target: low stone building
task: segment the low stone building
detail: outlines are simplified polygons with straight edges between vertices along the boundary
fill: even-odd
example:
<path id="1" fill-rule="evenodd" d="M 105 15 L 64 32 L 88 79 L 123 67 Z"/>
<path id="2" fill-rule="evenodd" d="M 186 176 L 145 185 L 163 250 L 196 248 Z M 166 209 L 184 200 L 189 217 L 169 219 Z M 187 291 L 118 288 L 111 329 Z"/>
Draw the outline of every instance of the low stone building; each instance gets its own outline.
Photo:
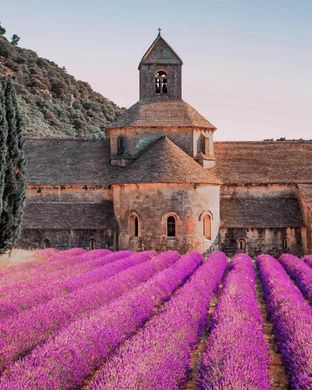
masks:
<path id="1" fill-rule="evenodd" d="M 299 254 L 312 252 L 312 141 L 252 142 L 213 142 L 213 135 L 217 128 L 182 99 L 182 60 L 159 34 L 140 62 L 140 100 L 131 107 L 107 130 L 106 139 L 102 141 L 57 139 L 30 139 L 26 142 L 28 190 L 21 245 L 25 247 L 105 247 L 113 249 L 155 250 L 176 249 L 182 252 L 193 250 L 203 251 L 220 249 L 231 255 L 238 251 L 245 251 L 253 256 L 264 251 L 277 255 L 285 250 Z"/>

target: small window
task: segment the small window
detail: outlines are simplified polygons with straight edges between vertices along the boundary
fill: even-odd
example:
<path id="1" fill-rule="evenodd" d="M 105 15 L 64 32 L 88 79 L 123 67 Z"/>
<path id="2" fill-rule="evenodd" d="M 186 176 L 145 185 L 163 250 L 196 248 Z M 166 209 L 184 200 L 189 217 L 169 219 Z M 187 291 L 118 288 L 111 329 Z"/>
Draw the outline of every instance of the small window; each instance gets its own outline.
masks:
<path id="1" fill-rule="evenodd" d="M 288 249 L 288 241 L 289 240 L 285 239 L 283 241 L 283 248 L 284 250 Z"/>
<path id="2" fill-rule="evenodd" d="M 125 150 L 125 140 L 124 136 L 118 136 L 117 141 L 117 154 L 120 155 L 124 154 Z"/>
<path id="3" fill-rule="evenodd" d="M 163 71 L 158 71 L 155 76 L 155 90 L 156 94 L 167 94 L 167 74 Z"/>
<path id="4" fill-rule="evenodd" d="M 130 215 L 129 222 L 129 228 L 130 236 L 131 238 L 135 238 L 139 237 L 139 220 L 138 216 L 134 213 Z"/>
<path id="5" fill-rule="evenodd" d="M 203 233 L 204 237 L 210 240 L 211 240 L 211 218 L 210 214 L 206 214 L 203 219 Z"/>
<path id="6" fill-rule="evenodd" d="M 207 156 L 209 156 L 210 152 L 209 154 L 209 138 L 205 137 L 204 140 L 204 154 Z"/>
<path id="7" fill-rule="evenodd" d="M 246 253 L 246 247 L 247 247 L 246 243 L 246 239 L 244 238 L 240 238 L 238 241 L 238 248 L 241 252 Z"/>
<path id="8" fill-rule="evenodd" d="M 176 235 L 176 218 L 173 216 L 169 216 L 167 219 L 167 236 L 170 237 L 175 237 Z"/>
<path id="9" fill-rule="evenodd" d="M 89 242 L 89 249 L 92 250 L 96 248 L 96 240 L 94 239 L 90 239 Z"/>
<path id="10" fill-rule="evenodd" d="M 49 239 L 44 239 L 43 242 L 43 247 L 46 248 L 50 248 L 51 244 Z"/>
<path id="11" fill-rule="evenodd" d="M 209 156 L 210 152 L 209 154 L 210 141 L 208 137 L 206 137 L 202 134 L 198 137 L 197 142 L 197 154 L 202 154 L 206 156 Z"/>

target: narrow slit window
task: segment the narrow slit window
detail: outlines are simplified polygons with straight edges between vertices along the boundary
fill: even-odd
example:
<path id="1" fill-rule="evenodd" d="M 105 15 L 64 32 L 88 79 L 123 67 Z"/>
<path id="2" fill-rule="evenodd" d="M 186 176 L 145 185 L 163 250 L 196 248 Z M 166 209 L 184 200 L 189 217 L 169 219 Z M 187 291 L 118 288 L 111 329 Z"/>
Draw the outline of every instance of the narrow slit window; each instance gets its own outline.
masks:
<path id="1" fill-rule="evenodd" d="M 285 239 L 283 241 L 283 248 L 284 250 L 288 249 L 288 241 L 289 240 Z"/>
<path id="2" fill-rule="evenodd" d="M 89 242 L 89 249 L 92 250 L 96 248 L 96 243 L 95 239 L 90 239 Z"/>
<path id="3" fill-rule="evenodd" d="M 138 237 L 139 233 L 139 225 L 138 218 L 139 217 L 135 216 L 134 221 L 134 237 Z"/>
<path id="4" fill-rule="evenodd" d="M 131 214 L 129 220 L 129 230 L 130 236 L 131 238 L 135 238 L 139 237 L 139 219 L 137 215 L 135 214 Z"/>
<path id="5" fill-rule="evenodd" d="M 173 216 L 169 216 L 167 219 L 167 236 L 170 237 L 175 237 L 176 235 L 176 218 Z"/>
<path id="6" fill-rule="evenodd" d="M 240 251 L 244 253 L 246 253 L 246 249 L 247 245 L 246 244 L 246 240 L 244 238 L 240 238 L 242 239 L 239 239 L 238 246 Z"/>
<path id="7" fill-rule="evenodd" d="M 210 240 L 211 240 L 211 216 L 208 214 L 206 214 L 203 219 L 203 233 L 204 237 Z"/>
<path id="8" fill-rule="evenodd" d="M 50 248 L 51 244 L 49 239 L 44 239 L 43 242 L 43 247 L 46 248 Z"/>
<path id="9" fill-rule="evenodd" d="M 124 136 L 118 136 L 117 141 L 117 154 L 120 155 L 124 154 L 125 150 L 125 140 Z"/>

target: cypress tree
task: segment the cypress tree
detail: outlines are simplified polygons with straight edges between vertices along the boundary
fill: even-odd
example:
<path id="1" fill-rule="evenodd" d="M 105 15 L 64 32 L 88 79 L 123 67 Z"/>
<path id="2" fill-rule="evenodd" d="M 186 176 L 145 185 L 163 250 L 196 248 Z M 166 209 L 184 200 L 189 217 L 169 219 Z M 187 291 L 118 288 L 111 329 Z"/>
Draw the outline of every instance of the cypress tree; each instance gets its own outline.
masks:
<path id="1" fill-rule="evenodd" d="M 0 218 L 0 253 L 12 248 L 16 243 L 20 235 L 23 212 L 26 194 L 25 185 L 25 159 L 23 147 L 24 143 L 23 138 L 23 126 L 21 117 L 19 113 L 15 91 L 11 79 L 7 78 L 4 82 L 3 86 L 5 106 L 5 115 L 8 129 L 7 140 L 6 167 L 4 181 L 4 188 L 2 198 L 2 210 Z"/>
<path id="2" fill-rule="evenodd" d="M 4 189 L 4 181 L 6 169 L 7 147 L 7 139 L 8 131 L 5 112 L 5 100 L 4 95 L 3 84 L 4 83 L 0 82 L 0 217 L 2 212 L 2 207 L 3 201 L 2 201 Z"/>

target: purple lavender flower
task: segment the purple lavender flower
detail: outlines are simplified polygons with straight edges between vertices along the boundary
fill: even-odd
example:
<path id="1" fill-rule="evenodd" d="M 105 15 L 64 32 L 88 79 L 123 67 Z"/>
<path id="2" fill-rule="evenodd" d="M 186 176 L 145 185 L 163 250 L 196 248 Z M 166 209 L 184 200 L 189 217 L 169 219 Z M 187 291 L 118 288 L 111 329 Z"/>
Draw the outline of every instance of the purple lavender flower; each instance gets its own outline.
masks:
<path id="1" fill-rule="evenodd" d="M 68 267 L 78 266 L 81 263 L 85 261 L 95 260 L 97 258 L 102 257 L 112 252 L 104 248 L 86 252 L 85 249 L 82 254 L 73 255 L 71 250 L 60 252 L 54 250 L 46 249 L 44 250 L 36 251 L 32 258 L 37 258 L 32 261 L 18 265 L 19 268 L 7 273 L 0 278 L 0 295 L 4 294 L 6 290 L 6 287 L 22 282 L 23 283 L 27 280 L 34 278 L 38 280 L 38 276 L 55 273 L 60 271 Z M 35 253 L 40 251 L 39 255 Z"/>
<path id="2" fill-rule="evenodd" d="M 312 267 L 312 255 L 305 255 L 303 259 L 306 263 L 307 264 L 311 267 Z"/>
<path id="3" fill-rule="evenodd" d="M 312 339 L 311 335 L 312 325 L 312 309 L 298 289 L 290 279 L 280 263 L 270 255 L 262 255 L 257 257 L 257 263 L 263 285 L 268 314 L 274 326 L 274 334 L 288 374 L 291 389 L 312 389 Z"/>
<path id="4" fill-rule="evenodd" d="M 65 296 L 57 297 L 44 304 L 40 305 L 11 317 L 0 324 L 0 371 L 18 358 L 18 356 L 30 350 L 70 322 L 76 320 L 84 314 L 104 305 L 150 278 L 157 272 L 172 265 L 181 256 L 176 252 L 165 252 L 153 257 L 154 252 L 139 252 L 136 256 L 149 261 L 127 269 L 108 279 L 75 291 Z"/>
<path id="5" fill-rule="evenodd" d="M 312 301 L 312 269 L 304 261 L 293 255 L 289 254 L 284 254 L 278 259 L 292 279 L 293 278 L 297 284 L 299 288 L 307 299 Z"/>
<path id="6" fill-rule="evenodd" d="M 237 254 L 233 259 L 230 267 L 230 271 L 225 280 L 223 289 L 219 298 L 212 322 L 212 327 L 203 356 L 200 371 L 200 384 L 199 388 L 207 390 L 218 389 L 255 389 L 263 390 L 271 388 L 268 375 L 269 357 L 268 348 L 262 331 L 263 321 L 257 302 L 255 274 L 251 260 L 246 254 Z"/>
<path id="7" fill-rule="evenodd" d="M 33 390 L 46 388 L 50 390 L 55 389 L 66 389 L 81 385 L 84 378 L 92 373 L 100 364 L 117 346 L 134 332 L 150 318 L 158 304 L 163 300 L 168 299 L 172 292 L 162 288 L 167 280 L 174 289 L 193 273 L 203 259 L 200 254 L 193 253 L 181 257 L 173 266 L 158 273 L 153 277 L 109 304 L 72 323 L 58 333 L 50 341 L 34 349 L 31 354 L 18 361 L 4 372 L 0 380 L 0 390 L 13 389 Z M 212 267 L 207 266 L 207 273 L 214 273 Z M 189 303 L 196 305 L 196 300 Z"/>
<path id="8" fill-rule="evenodd" d="M 87 271 L 95 267 L 101 276 L 98 280 L 109 277 L 115 274 L 121 269 L 126 268 L 127 260 L 133 253 L 129 251 L 121 251 L 109 254 L 101 258 L 97 258 L 89 261 L 85 261 L 76 265 L 54 273 L 45 275 L 40 273 L 36 278 L 32 278 L 31 280 L 10 286 L 2 290 L 3 295 L 0 299 L 0 316 L 2 320 L 23 310 L 25 310 L 61 295 L 67 294 L 69 291 L 65 282 L 71 283 L 71 278 L 76 274 Z M 133 258 L 129 262 L 129 266 L 133 266 Z M 83 285 L 88 284 L 87 277 Z M 75 286 L 79 287 L 79 281 L 77 281 Z M 89 283 L 93 282 L 91 277 Z M 102 267 L 98 268 L 100 265 L 106 267 Z"/>
<path id="9" fill-rule="evenodd" d="M 211 255 L 208 260 L 195 273 L 191 278 L 165 305 L 162 311 L 144 326 L 136 335 L 125 342 L 102 367 L 98 374 L 90 384 L 88 389 L 113 389 L 124 390 L 133 389 L 156 390 L 179 389 L 180 384 L 185 378 L 186 372 L 190 365 L 190 358 L 193 348 L 197 344 L 199 335 L 203 333 L 204 326 L 210 301 L 217 289 L 227 264 L 225 255 L 219 252 Z"/>

